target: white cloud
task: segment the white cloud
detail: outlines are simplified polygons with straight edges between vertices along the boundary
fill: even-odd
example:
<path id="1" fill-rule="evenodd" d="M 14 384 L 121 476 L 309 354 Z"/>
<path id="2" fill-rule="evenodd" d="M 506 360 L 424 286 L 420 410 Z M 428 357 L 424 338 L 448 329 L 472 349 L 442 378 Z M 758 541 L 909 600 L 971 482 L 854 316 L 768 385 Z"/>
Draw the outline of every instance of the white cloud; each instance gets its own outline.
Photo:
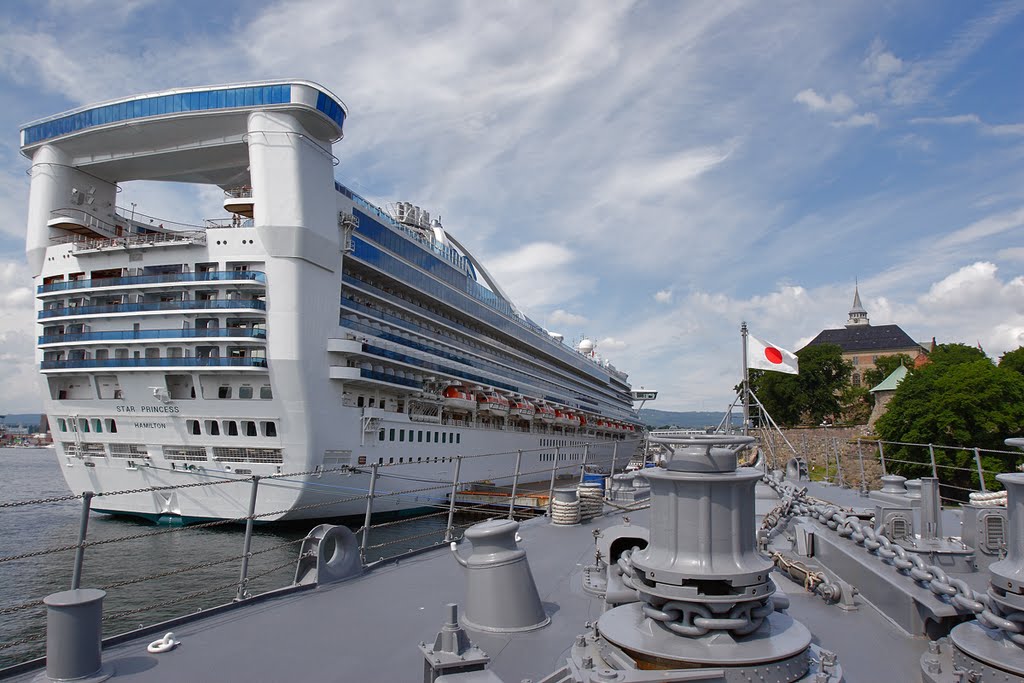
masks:
<path id="1" fill-rule="evenodd" d="M 876 37 L 870 47 L 867 55 L 862 62 L 862 67 L 867 73 L 870 79 L 874 81 L 883 81 L 903 71 L 905 66 L 902 60 L 889 51 L 882 40 Z"/>
<path id="2" fill-rule="evenodd" d="M 557 309 L 547 315 L 546 319 L 550 328 L 563 328 L 567 329 L 581 326 L 588 322 L 587 317 L 560 309 Z"/>
<path id="3" fill-rule="evenodd" d="M 841 121 L 833 122 L 832 126 L 843 128 L 855 128 L 867 126 L 879 126 L 879 117 L 873 112 L 855 114 Z"/>
<path id="4" fill-rule="evenodd" d="M 671 303 L 673 295 L 672 289 L 665 289 L 657 291 L 654 295 L 655 302 L 666 304 Z"/>
<path id="5" fill-rule="evenodd" d="M 621 350 L 628 347 L 628 342 L 612 337 L 606 337 L 596 344 L 596 348 L 603 352 Z"/>
<path id="6" fill-rule="evenodd" d="M 976 113 L 939 117 L 915 117 L 910 120 L 910 124 L 939 125 L 969 125 L 977 127 L 983 133 L 996 136 L 1005 136 L 1024 135 L 1024 123 L 1004 124 L 992 124 L 984 122 Z"/>
<path id="7" fill-rule="evenodd" d="M 809 88 L 801 91 L 794 97 L 794 101 L 806 105 L 811 111 L 820 112 L 818 111 L 840 114 L 844 114 L 853 110 L 856 106 L 855 102 L 847 95 L 842 91 L 830 97 L 826 97 L 818 94 L 815 90 Z"/>

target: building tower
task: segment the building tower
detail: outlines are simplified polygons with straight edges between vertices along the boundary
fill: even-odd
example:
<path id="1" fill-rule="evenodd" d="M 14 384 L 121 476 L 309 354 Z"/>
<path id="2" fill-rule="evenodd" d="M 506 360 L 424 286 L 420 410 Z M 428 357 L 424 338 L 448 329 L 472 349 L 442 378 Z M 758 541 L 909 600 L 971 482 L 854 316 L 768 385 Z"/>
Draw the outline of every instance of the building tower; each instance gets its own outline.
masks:
<path id="1" fill-rule="evenodd" d="M 869 326 L 870 324 L 867 312 L 862 305 L 859 295 L 859 288 L 855 284 L 855 294 L 853 304 L 849 314 L 849 318 L 846 324 L 847 328 L 858 326 Z"/>

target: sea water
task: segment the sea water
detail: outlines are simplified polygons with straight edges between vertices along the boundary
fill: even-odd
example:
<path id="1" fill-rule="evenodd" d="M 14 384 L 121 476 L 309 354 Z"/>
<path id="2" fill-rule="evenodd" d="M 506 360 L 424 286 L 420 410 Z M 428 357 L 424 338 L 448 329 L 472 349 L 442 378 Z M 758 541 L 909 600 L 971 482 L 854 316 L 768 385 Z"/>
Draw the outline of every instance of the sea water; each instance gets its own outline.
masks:
<path id="1" fill-rule="evenodd" d="M 206 529 L 180 528 L 174 532 L 86 548 L 81 588 L 108 588 L 104 604 L 104 637 L 232 601 L 239 576 L 245 526 L 231 524 Z M 45 608 L 41 605 L 15 609 L 40 600 L 48 594 L 70 589 L 75 550 L 69 550 L 12 561 L 0 561 L 0 668 L 45 654 Z M 76 544 L 83 501 L 77 499 L 18 507 L 0 508 L 0 559 Z M 55 498 L 69 495 L 54 449 L 0 449 L 0 503 Z M 301 540 L 317 522 L 305 521 L 255 526 L 249 576 L 271 572 L 250 582 L 247 588 L 252 595 L 291 584 Z M 436 543 L 442 538 L 447 519 L 444 515 L 408 520 L 372 532 L 369 542 L 375 544 L 436 531 L 429 536 L 391 545 L 374 552 L 376 557 Z M 88 524 L 88 542 L 117 538 L 166 529 L 129 518 L 92 513 Z M 208 567 L 181 572 L 185 567 L 222 560 L 226 562 Z M 169 576 L 121 586 L 112 585 L 162 574 Z M 339 520 L 357 528 L 358 520 Z M 114 613 L 141 610 L 127 616 Z"/>

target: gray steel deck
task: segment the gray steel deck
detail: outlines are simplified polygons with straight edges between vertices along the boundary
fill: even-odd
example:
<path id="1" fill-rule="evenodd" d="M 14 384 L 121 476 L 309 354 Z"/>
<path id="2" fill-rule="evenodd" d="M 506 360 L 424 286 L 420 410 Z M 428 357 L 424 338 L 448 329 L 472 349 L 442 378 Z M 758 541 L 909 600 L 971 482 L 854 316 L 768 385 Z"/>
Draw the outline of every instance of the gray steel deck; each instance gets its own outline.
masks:
<path id="1" fill-rule="evenodd" d="M 444 547 L 377 568 L 351 581 L 270 599 L 218 614 L 197 616 L 193 621 L 172 628 L 181 645 L 172 652 L 156 655 L 146 653 L 146 645 L 160 635 L 146 635 L 104 649 L 104 663 L 116 669 L 113 681 L 178 682 L 187 681 L 421 681 L 423 664 L 417 643 L 432 640 L 443 621 L 444 604 L 464 601 L 464 571 Z M 524 522 L 520 532 L 540 594 L 552 622 L 545 628 L 522 634 L 469 633 L 474 642 L 492 657 L 491 669 L 509 683 L 540 678 L 560 666 L 575 636 L 600 615 L 603 603 L 581 591 L 581 568 L 593 562 L 593 530 L 622 523 L 623 513 L 615 512 L 576 527 L 555 527 L 542 518 Z M 842 612 L 775 572 L 777 584 L 791 597 L 790 615 L 806 624 L 819 645 L 836 653 L 850 683 L 920 681 L 918 660 L 928 644 L 924 638 L 912 638 L 865 603 L 857 612 Z M 851 491 L 811 484 L 811 494 L 847 505 L 868 506 L 868 500 Z M 647 510 L 627 514 L 637 525 L 646 525 Z M 40 673 L 37 669 L 12 680 L 29 681 Z"/>

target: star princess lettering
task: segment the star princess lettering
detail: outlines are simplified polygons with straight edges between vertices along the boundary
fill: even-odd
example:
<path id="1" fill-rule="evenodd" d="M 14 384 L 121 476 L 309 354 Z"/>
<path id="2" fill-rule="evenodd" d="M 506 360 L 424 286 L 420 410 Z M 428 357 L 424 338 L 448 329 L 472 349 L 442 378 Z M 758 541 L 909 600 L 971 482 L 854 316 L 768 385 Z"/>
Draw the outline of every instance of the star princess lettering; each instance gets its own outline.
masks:
<path id="1" fill-rule="evenodd" d="M 163 414 L 176 414 L 180 412 L 178 406 L 172 405 L 143 405 L 139 406 L 127 405 L 119 405 L 115 408 L 117 413 Z"/>

